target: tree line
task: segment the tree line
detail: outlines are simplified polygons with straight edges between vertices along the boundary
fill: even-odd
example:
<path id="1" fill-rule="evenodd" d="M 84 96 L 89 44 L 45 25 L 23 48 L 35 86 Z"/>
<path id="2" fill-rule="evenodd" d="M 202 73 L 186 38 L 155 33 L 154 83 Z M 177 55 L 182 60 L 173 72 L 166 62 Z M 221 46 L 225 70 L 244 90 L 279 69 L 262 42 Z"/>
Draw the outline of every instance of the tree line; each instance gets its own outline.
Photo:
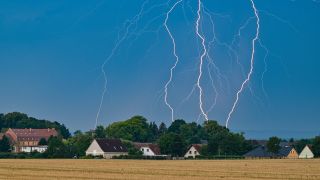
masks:
<path id="1" fill-rule="evenodd" d="M 39 144 L 48 145 L 47 151 L 41 154 L 37 153 L 33 153 L 35 157 L 48 158 L 64 158 L 81 157 L 85 156 L 85 152 L 94 138 L 118 138 L 122 139 L 129 150 L 129 155 L 141 156 L 141 152 L 133 147 L 133 142 L 142 142 L 155 143 L 159 145 L 162 154 L 174 156 L 183 156 L 186 152 L 189 145 L 202 143 L 206 144 L 202 146 L 201 155 L 206 156 L 241 156 L 255 147 L 251 140 L 246 140 L 243 133 L 235 133 L 224 127 L 219 125 L 216 121 L 211 120 L 200 125 L 194 122 L 189 123 L 182 119 L 175 120 L 167 127 L 165 123 L 161 123 L 158 125 L 154 122 L 150 122 L 142 116 L 135 116 L 129 119 L 112 123 L 106 127 L 102 126 L 97 126 L 95 130 L 84 132 L 78 130 L 71 136 L 68 129 L 62 124 L 45 120 L 38 120 L 21 113 L 9 113 L 5 115 L 0 114 L 0 127 L 3 133 L 6 128 L 56 128 L 61 135 L 57 137 L 52 137 L 47 141 L 44 139 L 40 140 Z M 312 144 L 312 148 L 316 156 L 320 157 L 320 137 L 316 137 L 312 139 L 290 140 L 299 153 L 306 144 Z M 275 152 L 279 150 L 279 145 L 282 140 L 276 137 L 271 137 L 267 145 L 269 150 Z M 7 152 L 9 142 L 5 135 L 0 143 L 0 152 Z"/>

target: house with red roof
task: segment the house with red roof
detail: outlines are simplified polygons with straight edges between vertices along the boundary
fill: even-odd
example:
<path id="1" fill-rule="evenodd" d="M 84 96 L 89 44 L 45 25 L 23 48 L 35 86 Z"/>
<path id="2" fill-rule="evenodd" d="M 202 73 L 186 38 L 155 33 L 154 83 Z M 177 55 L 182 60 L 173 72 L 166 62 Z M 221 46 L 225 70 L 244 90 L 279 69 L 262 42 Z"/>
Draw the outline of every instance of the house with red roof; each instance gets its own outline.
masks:
<path id="1" fill-rule="evenodd" d="M 41 139 L 45 139 L 47 141 L 52 136 L 58 136 L 58 133 L 54 128 L 50 129 L 34 129 L 30 128 L 20 129 L 14 129 L 10 128 L 6 131 L 5 135 L 9 138 L 10 142 L 13 147 L 13 152 L 32 152 L 34 151 L 43 152 L 47 149 L 47 145 L 39 145 L 39 143 Z"/>

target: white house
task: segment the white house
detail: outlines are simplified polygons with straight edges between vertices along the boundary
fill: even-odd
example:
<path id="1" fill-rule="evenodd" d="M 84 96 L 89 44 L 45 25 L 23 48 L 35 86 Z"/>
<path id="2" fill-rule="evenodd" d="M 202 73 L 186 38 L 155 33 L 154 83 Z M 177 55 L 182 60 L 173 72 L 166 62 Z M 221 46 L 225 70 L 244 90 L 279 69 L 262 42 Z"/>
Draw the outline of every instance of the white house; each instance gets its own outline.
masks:
<path id="1" fill-rule="evenodd" d="M 124 155 L 128 155 L 128 151 L 126 147 L 122 144 L 121 140 L 117 139 L 94 139 L 90 146 L 88 148 L 86 152 L 86 155 L 98 156 L 102 156 L 107 159 L 110 159 L 116 156 Z"/>
<path id="2" fill-rule="evenodd" d="M 158 145 L 149 143 L 134 143 L 134 146 L 142 152 L 143 152 L 143 156 L 161 156 L 160 147 L 159 149 Z"/>
<path id="3" fill-rule="evenodd" d="M 299 158 L 303 159 L 307 159 L 314 158 L 314 154 L 313 153 L 307 144 L 302 151 L 299 156 Z"/>
<path id="4" fill-rule="evenodd" d="M 188 150 L 185 155 L 184 157 L 187 158 L 191 157 L 194 158 L 197 156 L 201 155 L 200 154 L 201 147 L 204 145 L 200 144 L 192 144 L 188 149 Z"/>

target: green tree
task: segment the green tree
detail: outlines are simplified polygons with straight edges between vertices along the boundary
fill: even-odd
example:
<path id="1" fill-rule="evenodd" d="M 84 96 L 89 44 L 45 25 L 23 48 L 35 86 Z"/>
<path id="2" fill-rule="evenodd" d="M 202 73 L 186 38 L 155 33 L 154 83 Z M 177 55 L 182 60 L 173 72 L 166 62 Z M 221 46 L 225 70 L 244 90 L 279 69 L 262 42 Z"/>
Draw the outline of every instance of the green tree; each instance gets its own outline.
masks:
<path id="1" fill-rule="evenodd" d="M 201 130 L 201 126 L 198 126 L 194 121 L 193 123 L 189 123 L 181 125 L 180 128 L 180 135 L 185 138 L 188 145 L 193 144 L 195 144 L 200 143 L 201 139 L 201 135 L 200 134 Z"/>
<path id="2" fill-rule="evenodd" d="M 313 145 L 312 143 L 313 147 L 312 145 L 313 152 L 315 156 L 316 157 L 320 157 L 320 136 L 316 136 L 313 141 Z"/>
<path id="3" fill-rule="evenodd" d="M 70 148 L 72 151 L 72 155 L 75 156 L 80 157 L 85 156 L 85 152 L 88 148 L 92 142 L 93 141 L 92 134 L 90 133 L 83 133 L 80 131 L 76 131 L 72 137 L 67 140 L 67 144 Z"/>
<path id="4" fill-rule="evenodd" d="M 106 128 L 107 136 L 110 137 L 117 138 L 121 138 L 127 140 L 138 142 L 149 142 L 151 141 L 149 136 L 151 132 L 150 131 L 149 126 L 146 119 L 144 117 L 140 116 L 135 116 L 127 120 L 113 123 Z"/>
<path id="5" fill-rule="evenodd" d="M 64 144 L 60 138 L 56 137 L 50 137 L 48 141 L 48 147 L 45 153 L 47 157 L 52 158 L 65 158 L 69 156 L 66 145 Z"/>
<path id="6" fill-rule="evenodd" d="M 180 127 L 185 124 L 187 123 L 185 121 L 181 119 L 178 119 L 176 120 L 169 126 L 168 131 L 169 132 L 180 134 Z"/>
<path id="7" fill-rule="evenodd" d="M 281 139 L 275 136 L 274 137 L 270 137 L 267 143 L 267 147 L 269 152 L 276 154 L 278 153 L 281 147 L 280 146 Z"/>
<path id="8" fill-rule="evenodd" d="M 167 128 L 165 124 L 162 122 L 159 126 L 159 130 L 158 135 L 159 137 L 167 132 Z"/>
<path id="9" fill-rule="evenodd" d="M 106 132 L 103 126 L 99 125 L 101 126 L 97 126 L 95 130 L 94 137 L 97 138 L 105 138 L 106 136 Z"/>
<path id="10" fill-rule="evenodd" d="M 39 145 L 48 145 L 48 144 L 45 138 L 41 138 L 38 144 Z"/>
<path id="11" fill-rule="evenodd" d="M 0 152 L 9 152 L 11 148 L 10 145 L 9 139 L 5 136 L 3 136 L 1 141 L 0 142 Z"/>
<path id="12" fill-rule="evenodd" d="M 161 153 L 164 154 L 168 154 L 174 156 L 183 156 L 185 152 L 186 148 L 186 144 L 184 140 L 179 134 L 174 133 L 170 132 L 172 133 L 167 133 L 161 136 L 158 141 L 158 144 L 161 150 Z"/>
<path id="13" fill-rule="evenodd" d="M 306 145 L 311 144 L 312 144 L 312 140 L 310 139 L 301 139 L 299 140 L 294 143 L 294 148 L 298 151 L 296 152 L 300 153 Z"/>

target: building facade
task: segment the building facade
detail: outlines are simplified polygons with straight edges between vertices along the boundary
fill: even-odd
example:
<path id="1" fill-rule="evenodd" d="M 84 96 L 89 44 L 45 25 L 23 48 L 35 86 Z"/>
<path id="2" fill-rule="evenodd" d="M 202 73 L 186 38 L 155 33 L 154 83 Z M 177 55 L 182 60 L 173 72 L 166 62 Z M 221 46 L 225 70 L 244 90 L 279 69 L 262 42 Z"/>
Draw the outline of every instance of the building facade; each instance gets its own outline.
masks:
<path id="1" fill-rule="evenodd" d="M 47 145 L 39 145 L 39 141 L 44 138 L 47 142 L 52 135 L 53 137 L 58 136 L 58 135 L 57 131 L 53 128 L 54 129 L 31 129 L 33 128 L 25 129 L 13 129 L 9 128 L 6 132 L 5 134 L 10 140 L 10 142 L 13 148 L 13 152 L 18 152 L 16 153 L 23 152 L 35 152 L 33 151 L 43 152 L 47 149 Z"/>
<path id="2" fill-rule="evenodd" d="M 97 156 L 102 156 L 103 158 L 110 159 L 116 156 L 124 155 L 128 155 L 128 151 L 126 147 L 122 144 L 121 140 L 117 139 L 94 139 L 86 151 L 86 155 Z"/>
<path id="3" fill-rule="evenodd" d="M 188 150 L 185 155 L 184 157 L 187 158 L 191 158 L 189 157 L 195 158 L 200 155 L 200 151 L 201 151 L 202 144 L 192 144 L 188 149 Z"/>

